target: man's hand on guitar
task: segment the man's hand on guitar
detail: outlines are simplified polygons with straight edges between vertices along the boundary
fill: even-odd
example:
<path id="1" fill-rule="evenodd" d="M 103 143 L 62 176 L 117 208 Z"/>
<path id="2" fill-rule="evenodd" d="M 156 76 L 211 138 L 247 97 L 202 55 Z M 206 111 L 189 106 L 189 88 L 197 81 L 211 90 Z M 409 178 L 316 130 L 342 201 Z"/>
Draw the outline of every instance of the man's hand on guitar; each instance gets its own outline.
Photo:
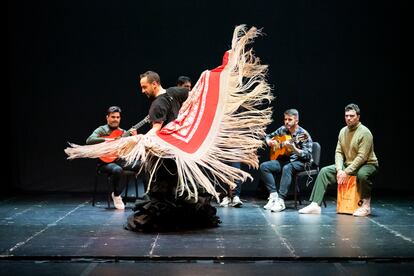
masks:
<path id="1" fill-rule="evenodd" d="M 302 154 L 302 150 L 297 147 L 296 143 L 307 141 L 308 137 L 305 132 L 293 138 L 289 135 L 285 135 L 275 136 L 270 140 L 267 141 L 267 144 L 271 147 L 270 150 L 270 160 L 275 160 L 280 156 L 289 156 L 293 151 L 297 154 Z"/>
<path id="2" fill-rule="evenodd" d="M 137 129 L 133 128 L 132 128 L 128 130 L 131 135 L 133 136 L 137 135 Z"/>
<path id="3" fill-rule="evenodd" d="M 284 145 L 288 151 L 293 152 L 297 154 L 301 154 L 302 150 L 297 147 L 293 140 L 288 140 L 290 141 L 286 141 Z"/>
<path id="4" fill-rule="evenodd" d="M 292 140 L 291 138 L 290 140 L 288 140 L 284 142 L 284 146 L 289 150 L 293 151 L 295 149 L 295 145 Z"/>
<path id="5" fill-rule="evenodd" d="M 267 142 L 268 146 L 273 148 L 274 150 L 279 149 L 282 147 L 281 143 L 279 143 L 275 140 L 268 140 Z"/>

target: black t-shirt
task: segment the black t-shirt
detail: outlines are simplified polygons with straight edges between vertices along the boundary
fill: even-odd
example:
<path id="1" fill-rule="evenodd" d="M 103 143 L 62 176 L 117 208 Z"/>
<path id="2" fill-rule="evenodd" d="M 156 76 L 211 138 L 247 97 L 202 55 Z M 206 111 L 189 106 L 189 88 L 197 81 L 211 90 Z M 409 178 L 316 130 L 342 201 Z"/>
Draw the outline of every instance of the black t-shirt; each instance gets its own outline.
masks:
<path id="1" fill-rule="evenodd" d="M 186 88 L 176 87 L 171 87 L 166 89 L 166 93 L 162 94 L 155 98 L 151 104 L 149 111 L 149 118 L 152 123 L 162 123 L 163 121 L 163 126 L 176 119 L 177 116 L 183 102 L 187 99 L 188 95 L 188 91 Z"/>

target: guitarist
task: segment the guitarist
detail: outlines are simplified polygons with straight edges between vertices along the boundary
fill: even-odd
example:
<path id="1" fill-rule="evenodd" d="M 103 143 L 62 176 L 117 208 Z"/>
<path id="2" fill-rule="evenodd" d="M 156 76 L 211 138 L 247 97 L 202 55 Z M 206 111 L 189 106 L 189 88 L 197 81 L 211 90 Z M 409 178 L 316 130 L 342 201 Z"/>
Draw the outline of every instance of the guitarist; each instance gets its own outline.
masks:
<path id="1" fill-rule="evenodd" d="M 295 172 L 304 171 L 306 163 L 311 161 L 312 157 L 312 140 L 308 132 L 299 125 L 299 112 L 295 109 L 289 109 L 284 112 L 284 125 L 280 127 L 272 133 L 266 135 L 265 139 L 268 146 L 274 151 L 284 152 L 284 155 L 279 155 L 277 159 L 264 162 L 260 165 L 260 173 L 261 179 L 264 183 L 270 194 L 268 202 L 263 208 L 275 212 L 279 212 L 285 209 L 285 205 L 284 201 L 287 195 L 290 185 L 292 181 L 292 177 Z M 274 174 L 281 174 L 279 186 L 279 194 L 276 188 Z"/>
<path id="2" fill-rule="evenodd" d="M 86 139 L 86 144 L 95 144 L 103 142 L 110 141 L 124 137 L 137 134 L 136 129 L 131 128 L 128 132 L 119 127 L 121 119 L 121 108 L 117 106 L 112 106 L 108 108 L 106 118 L 107 124 L 100 126 L 94 130 L 92 134 Z M 111 177 L 111 181 L 113 186 L 113 192 L 111 195 L 114 202 L 115 209 L 125 210 L 125 206 L 120 195 L 122 192 L 120 185 L 120 180 L 123 170 L 128 170 L 139 171 L 136 169 L 130 165 L 126 166 L 124 161 L 119 159 L 114 158 L 111 162 L 105 162 L 101 160 L 98 161 L 98 169 L 102 172 L 108 173 Z"/>

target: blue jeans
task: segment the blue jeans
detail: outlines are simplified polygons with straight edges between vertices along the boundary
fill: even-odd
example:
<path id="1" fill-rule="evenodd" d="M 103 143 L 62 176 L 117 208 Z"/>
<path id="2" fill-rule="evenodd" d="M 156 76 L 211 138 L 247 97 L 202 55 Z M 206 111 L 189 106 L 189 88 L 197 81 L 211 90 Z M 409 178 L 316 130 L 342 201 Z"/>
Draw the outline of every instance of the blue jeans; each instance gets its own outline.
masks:
<path id="1" fill-rule="evenodd" d="M 132 165 L 126 165 L 124 160 L 120 160 L 118 159 L 114 162 L 110 163 L 106 163 L 100 162 L 99 165 L 99 169 L 100 171 L 108 174 L 111 178 L 111 182 L 113 186 L 113 191 L 115 196 L 119 196 L 121 194 L 124 187 L 120 187 L 120 182 L 121 176 L 124 170 L 139 171 L 139 163 L 134 166 Z"/>
<path id="2" fill-rule="evenodd" d="M 288 193 L 289 188 L 291 184 L 293 174 L 299 171 L 303 171 L 305 168 L 305 164 L 301 161 L 295 161 L 291 162 L 289 161 L 272 160 L 264 162 L 260 165 L 260 173 L 261 179 L 270 193 L 277 192 L 274 174 L 281 174 L 279 189 L 279 197 L 285 199 Z"/>
<path id="3" fill-rule="evenodd" d="M 241 182 L 240 180 L 236 180 L 235 185 L 236 183 L 236 187 L 233 192 L 233 195 L 236 196 L 240 197 L 241 191 Z M 234 163 L 230 163 L 230 166 L 240 169 L 241 167 L 241 162 L 232 162 Z"/>

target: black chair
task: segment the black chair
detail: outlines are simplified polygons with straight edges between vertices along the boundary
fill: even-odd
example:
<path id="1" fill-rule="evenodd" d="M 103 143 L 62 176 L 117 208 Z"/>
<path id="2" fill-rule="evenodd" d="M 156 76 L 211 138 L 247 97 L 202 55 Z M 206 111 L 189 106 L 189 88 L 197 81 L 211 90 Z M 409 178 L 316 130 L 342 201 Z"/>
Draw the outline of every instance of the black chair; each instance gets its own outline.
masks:
<path id="1" fill-rule="evenodd" d="M 113 186 L 111 182 L 111 175 L 105 172 L 103 172 L 97 167 L 95 179 L 93 197 L 92 206 L 95 206 L 95 201 L 97 192 L 97 188 L 100 176 L 105 176 L 107 180 L 107 202 L 108 208 L 110 208 L 110 204 L 112 200 L 111 195 L 113 191 Z M 139 179 L 137 176 L 135 171 L 124 170 L 121 176 L 121 181 L 125 181 L 125 190 L 123 198 L 124 204 L 129 199 L 128 194 L 128 188 L 131 178 L 134 182 L 135 186 L 135 197 L 131 199 L 135 200 L 139 197 L 138 190 L 138 185 Z"/>
<path id="2" fill-rule="evenodd" d="M 308 183 L 312 182 L 315 179 L 319 172 L 320 159 L 321 153 L 321 147 L 319 143 L 317 142 L 313 142 L 312 151 L 312 160 L 311 164 L 307 167 L 305 171 L 297 172 L 294 176 L 294 195 L 295 207 L 297 210 L 297 202 L 299 201 L 300 206 L 302 204 L 301 199 L 301 192 L 299 184 L 299 180 L 304 177 L 308 177 Z M 326 208 L 326 203 L 324 199 L 323 203 Z"/>

